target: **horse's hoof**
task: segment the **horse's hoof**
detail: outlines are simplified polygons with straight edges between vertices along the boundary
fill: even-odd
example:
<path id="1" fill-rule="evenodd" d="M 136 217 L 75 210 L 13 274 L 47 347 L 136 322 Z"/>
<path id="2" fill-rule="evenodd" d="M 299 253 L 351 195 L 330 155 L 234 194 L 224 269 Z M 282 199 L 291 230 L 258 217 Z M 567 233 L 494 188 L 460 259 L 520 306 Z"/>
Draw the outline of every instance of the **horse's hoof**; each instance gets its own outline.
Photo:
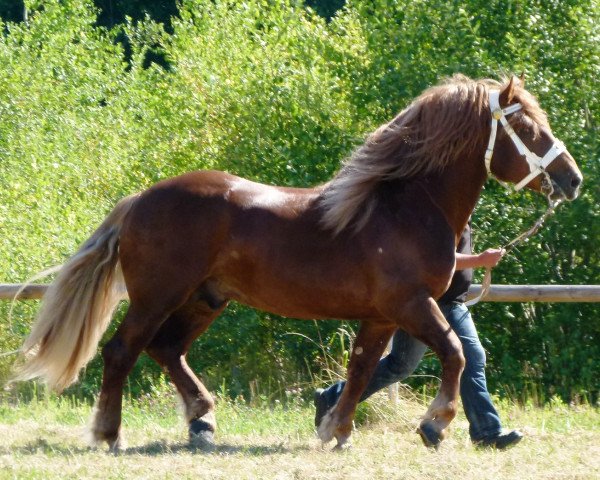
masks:
<path id="1" fill-rule="evenodd" d="M 112 433 L 110 434 L 96 430 L 87 431 L 87 442 L 92 449 L 102 449 L 105 443 L 108 445 L 108 452 L 112 454 L 117 454 L 121 452 L 125 449 L 125 444 L 122 435 L 119 431 L 117 434 Z"/>
<path id="2" fill-rule="evenodd" d="M 334 451 L 338 451 L 338 452 L 350 450 L 352 448 L 352 444 L 348 439 L 342 440 L 338 439 L 338 443 L 334 446 L 332 450 Z"/>
<path id="3" fill-rule="evenodd" d="M 194 448 L 208 453 L 216 451 L 216 445 L 214 439 L 214 434 L 208 431 L 204 431 L 197 434 L 190 433 L 189 440 L 190 445 Z"/>
<path id="4" fill-rule="evenodd" d="M 426 447 L 431 448 L 438 449 L 443 437 L 436 431 L 431 424 L 427 423 L 421 425 L 417 430 L 423 442 Z"/>
<path id="5" fill-rule="evenodd" d="M 109 453 L 114 454 L 112 455 L 117 455 L 121 453 L 125 450 L 124 442 L 122 440 L 120 436 L 116 438 L 116 439 L 111 441 L 107 440 L 108 445 L 109 449 L 108 448 Z"/>
<path id="6" fill-rule="evenodd" d="M 189 426 L 189 442 L 192 447 L 207 452 L 212 452 L 217 448 L 214 440 L 214 433 L 211 425 L 204 421 L 199 419 L 194 419 Z"/>

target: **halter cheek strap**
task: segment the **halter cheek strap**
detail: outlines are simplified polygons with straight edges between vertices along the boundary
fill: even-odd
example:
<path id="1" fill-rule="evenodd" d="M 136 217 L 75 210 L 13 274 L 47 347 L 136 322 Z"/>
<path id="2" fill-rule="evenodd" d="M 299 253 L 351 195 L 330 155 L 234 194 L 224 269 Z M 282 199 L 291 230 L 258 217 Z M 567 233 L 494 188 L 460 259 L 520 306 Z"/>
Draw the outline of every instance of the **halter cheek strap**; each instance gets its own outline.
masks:
<path id="1" fill-rule="evenodd" d="M 488 175 L 492 177 L 491 166 L 491 161 L 493 154 L 497 132 L 498 125 L 498 121 L 500 121 L 509 134 L 514 131 L 506 119 L 506 115 L 513 113 L 522 109 L 521 104 L 515 104 L 510 106 L 505 109 L 500 108 L 499 97 L 500 92 L 496 90 L 489 90 L 489 101 L 492 118 L 490 137 L 485 155 L 485 164 Z"/>
<path id="2" fill-rule="evenodd" d="M 499 121 L 517 149 L 520 155 L 524 156 L 529 165 L 530 173 L 513 187 L 517 191 L 521 189 L 541 173 L 547 175 L 545 168 L 561 154 L 567 150 L 564 144 L 553 137 L 553 144 L 544 157 L 540 157 L 534 153 L 530 151 L 518 136 L 508 122 L 506 116 L 516 112 L 522 109 L 522 105 L 518 103 L 514 104 L 502 109 L 499 102 L 500 90 L 489 90 L 489 101 L 492 119 L 490 137 L 485 155 L 485 165 L 489 176 L 492 176 L 491 167 L 491 162 L 493 154 Z"/>

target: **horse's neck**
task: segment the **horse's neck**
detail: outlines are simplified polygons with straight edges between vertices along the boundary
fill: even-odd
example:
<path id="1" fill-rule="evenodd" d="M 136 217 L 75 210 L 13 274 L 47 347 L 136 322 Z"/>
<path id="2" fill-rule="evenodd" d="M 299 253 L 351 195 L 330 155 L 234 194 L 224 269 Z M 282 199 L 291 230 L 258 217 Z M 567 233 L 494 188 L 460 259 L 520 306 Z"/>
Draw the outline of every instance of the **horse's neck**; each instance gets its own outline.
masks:
<path id="1" fill-rule="evenodd" d="M 432 200 L 445 215 L 449 224 L 458 238 L 464 229 L 476 205 L 487 176 L 483 164 L 483 158 L 475 157 L 462 159 L 460 167 L 453 164 L 440 174 L 428 177 L 422 181 L 422 185 L 430 196 Z"/>

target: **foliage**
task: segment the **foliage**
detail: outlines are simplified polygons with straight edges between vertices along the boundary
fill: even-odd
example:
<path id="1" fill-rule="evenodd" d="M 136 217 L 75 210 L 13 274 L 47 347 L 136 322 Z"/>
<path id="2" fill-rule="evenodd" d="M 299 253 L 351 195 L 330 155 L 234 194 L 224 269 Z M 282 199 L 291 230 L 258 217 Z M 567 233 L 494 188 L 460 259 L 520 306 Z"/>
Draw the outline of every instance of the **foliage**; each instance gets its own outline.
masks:
<path id="1" fill-rule="evenodd" d="M 294 2 L 185 0 L 168 24 L 137 15 L 110 29 L 99 25 L 97 5 L 90 0 L 30 0 L 28 23 L 4 22 L 0 39 L 0 183 L 1 279 L 6 282 L 20 282 L 48 266 L 62 262 L 89 234 L 121 196 L 146 188 L 158 180 L 197 168 L 218 168 L 266 183 L 300 186 L 314 185 L 329 179 L 343 159 L 364 135 L 392 116 L 426 87 L 457 71 L 479 78 L 525 70 L 529 89 L 536 93 L 551 119 L 556 135 L 565 141 L 582 168 L 586 184 L 581 199 L 562 207 L 539 235 L 494 270 L 495 283 L 600 283 L 600 260 L 597 245 L 600 236 L 598 175 L 600 101 L 594 89 L 600 73 L 600 6 L 597 0 L 555 2 L 376 0 L 350 2 L 328 21 Z M 492 390 L 517 398 L 536 396 L 542 402 L 556 393 L 565 399 L 597 399 L 600 359 L 600 327 L 596 305 L 480 305 L 475 310 L 483 342 L 489 353 L 489 382 Z M 323 350 L 309 339 L 321 338 L 326 354 L 342 358 L 348 346 L 339 342 L 339 322 L 301 322 L 281 319 L 234 304 L 191 349 L 190 360 L 212 390 L 248 397 L 250 393 L 281 398 L 321 375 Z M 527 193 L 509 194 L 490 181 L 474 217 L 477 247 L 502 244 L 530 225 L 544 207 L 542 198 Z M 16 304 L 11 326 L 7 321 L 9 306 L 1 305 L 0 351 L 16 349 L 29 327 L 37 302 Z M 135 396 L 149 389 L 159 370 L 148 358 L 141 359 L 130 379 L 129 390 Z M 101 361 L 96 357 L 73 392 L 89 397 L 98 389 Z M 147 51 L 159 49 L 170 68 L 148 62 Z M 427 358 L 419 373 L 436 373 L 435 364 Z M 0 357 L 0 378 L 7 375 L 10 359 Z M 125 34 L 129 40 L 127 55 L 118 40 Z"/>

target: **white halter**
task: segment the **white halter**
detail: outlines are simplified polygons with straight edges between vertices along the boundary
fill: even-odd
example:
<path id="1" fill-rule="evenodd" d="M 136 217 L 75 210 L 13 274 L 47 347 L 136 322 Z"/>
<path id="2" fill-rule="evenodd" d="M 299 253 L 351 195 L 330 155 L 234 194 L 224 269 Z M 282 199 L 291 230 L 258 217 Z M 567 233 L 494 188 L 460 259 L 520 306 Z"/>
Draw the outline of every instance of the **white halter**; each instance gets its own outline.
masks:
<path id="1" fill-rule="evenodd" d="M 550 206 L 531 228 L 514 239 L 502 248 L 505 252 L 513 248 L 518 244 L 525 241 L 531 236 L 536 233 L 546 219 L 562 201 L 562 199 L 554 200 L 549 199 L 553 189 L 549 175 L 545 169 L 557 156 L 566 151 L 564 144 L 552 136 L 553 144 L 543 158 L 530 151 L 521 140 L 507 121 L 506 116 L 522 109 L 522 105 L 518 103 L 502 109 L 499 103 L 500 92 L 496 90 L 489 90 L 489 100 L 492 119 L 490 137 L 485 155 L 485 164 L 488 176 L 493 176 L 491 172 L 491 163 L 497 131 L 498 121 L 500 121 L 515 145 L 520 155 L 525 156 L 530 168 L 530 173 L 513 187 L 516 191 L 520 190 L 538 175 L 543 173 L 547 177 L 550 192 L 546 192 Z M 480 293 L 477 297 L 465 303 L 468 307 L 477 303 L 486 296 L 491 285 L 491 268 L 487 266 Z M 506 186 L 503 181 L 497 180 L 502 184 Z"/>
<path id="2" fill-rule="evenodd" d="M 553 144 L 543 158 L 530 151 L 517 135 L 507 120 L 506 116 L 522 109 L 522 105 L 518 103 L 514 104 L 502 109 L 499 102 L 500 90 L 489 90 L 489 101 L 492 117 L 490 137 L 485 155 L 485 164 L 488 175 L 492 177 L 491 166 L 491 161 L 493 153 L 497 131 L 498 121 L 500 121 L 506 132 L 512 140 L 520 155 L 524 155 L 530 167 L 530 173 L 513 187 L 517 191 L 521 189 L 541 173 L 548 175 L 545 170 L 548 165 L 562 153 L 566 151 L 565 145 L 554 137 Z"/>

